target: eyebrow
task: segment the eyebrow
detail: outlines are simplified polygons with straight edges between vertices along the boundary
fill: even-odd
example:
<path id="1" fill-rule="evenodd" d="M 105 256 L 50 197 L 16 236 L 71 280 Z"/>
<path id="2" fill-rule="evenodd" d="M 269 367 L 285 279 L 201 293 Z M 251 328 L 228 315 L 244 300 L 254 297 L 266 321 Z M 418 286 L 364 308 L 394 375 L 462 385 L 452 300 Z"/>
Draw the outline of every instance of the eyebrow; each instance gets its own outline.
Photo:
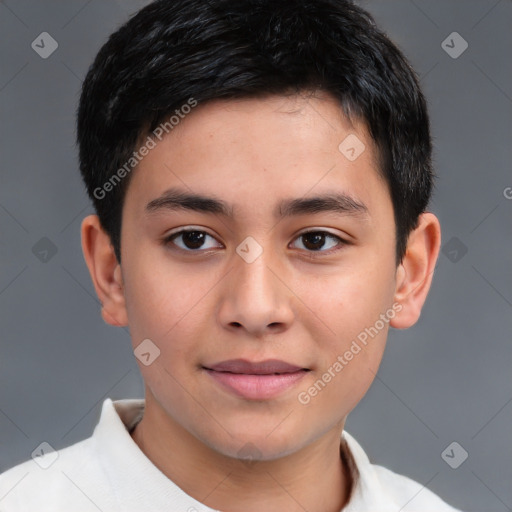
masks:
<path id="1" fill-rule="evenodd" d="M 344 193 L 328 193 L 312 197 L 306 198 L 285 199 L 278 204 L 274 211 L 274 217 L 280 218 L 325 212 L 329 212 L 347 215 L 369 217 L 367 205 Z M 150 201 L 146 206 L 145 211 L 150 214 L 165 210 L 175 211 L 180 210 L 187 210 L 224 216 L 233 219 L 233 206 L 220 199 L 187 192 L 177 188 L 172 188 L 167 190 L 159 197 Z"/>

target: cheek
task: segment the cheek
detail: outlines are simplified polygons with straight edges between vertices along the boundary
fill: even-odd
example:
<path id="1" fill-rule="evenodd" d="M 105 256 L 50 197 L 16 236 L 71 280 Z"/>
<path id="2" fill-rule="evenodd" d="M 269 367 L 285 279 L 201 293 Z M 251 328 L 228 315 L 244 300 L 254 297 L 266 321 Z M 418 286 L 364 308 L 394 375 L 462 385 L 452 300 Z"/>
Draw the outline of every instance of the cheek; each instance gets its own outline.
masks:
<path id="1" fill-rule="evenodd" d="M 305 304 L 309 307 L 311 312 L 309 316 L 316 321 L 317 326 L 323 324 L 323 331 L 328 335 L 322 337 L 326 346 L 338 351 L 342 350 L 366 328 L 373 326 L 380 317 L 391 306 L 394 288 L 393 287 L 392 273 L 368 268 L 344 268 L 335 275 L 325 276 L 319 279 L 309 280 L 307 286 L 300 291 L 300 296 L 306 297 Z M 311 323 L 309 329 L 314 329 Z"/>
<path id="2" fill-rule="evenodd" d="M 309 406 L 317 410 L 319 415 L 323 417 L 329 416 L 333 422 L 340 416 L 347 416 L 366 393 L 374 380 L 384 352 L 387 333 L 387 323 L 383 324 L 382 329 L 374 329 L 375 322 L 366 329 L 351 328 L 354 335 L 344 334 L 325 348 L 321 363 L 316 370 L 314 376 L 308 383 L 308 387 L 301 389 L 303 394 L 299 396 L 299 402 L 303 404 L 309 402 Z"/>
<path id="3" fill-rule="evenodd" d="M 209 318 L 205 310 L 207 303 L 203 298 L 212 285 L 206 281 L 196 278 L 174 268 L 167 262 L 152 260 L 148 255 L 149 249 L 145 256 L 126 261 L 128 280 L 125 280 L 125 293 L 131 338 L 134 351 L 143 340 L 149 339 L 157 348 L 151 348 L 159 354 L 148 366 L 138 359 L 137 363 L 145 383 L 151 389 L 154 396 L 173 406 L 173 416 L 177 410 L 185 411 L 193 408 L 183 389 L 190 386 L 190 370 L 197 356 L 196 339 L 203 339 L 197 334 L 201 327 L 201 319 Z"/>
<path id="4" fill-rule="evenodd" d="M 187 335 L 183 330 L 190 326 L 190 319 L 207 318 L 205 308 L 207 303 L 205 299 L 217 280 L 213 272 L 205 273 L 196 268 L 189 268 L 173 266 L 166 258 L 158 255 L 151 258 L 149 249 L 145 256 L 141 255 L 130 262 L 126 262 L 129 278 L 125 283 L 125 295 L 130 328 L 133 338 L 147 337 L 159 340 L 163 343 L 172 338 L 179 332 L 180 336 Z"/>
<path id="5" fill-rule="evenodd" d="M 315 314 L 310 316 L 309 328 L 311 336 L 319 350 L 315 389 L 311 389 L 312 394 L 318 393 L 317 406 L 321 408 L 337 404 L 348 413 L 358 402 L 366 392 L 374 379 L 384 351 L 390 318 L 382 319 L 390 309 L 393 295 L 392 279 L 382 272 L 375 272 L 370 269 L 361 270 L 351 269 L 337 275 L 310 283 L 309 292 L 306 296 Z M 322 324 L 327 327 L 319 333 L 318 326 Z M 315 315 L 322 321 L 320 324 Z"/>

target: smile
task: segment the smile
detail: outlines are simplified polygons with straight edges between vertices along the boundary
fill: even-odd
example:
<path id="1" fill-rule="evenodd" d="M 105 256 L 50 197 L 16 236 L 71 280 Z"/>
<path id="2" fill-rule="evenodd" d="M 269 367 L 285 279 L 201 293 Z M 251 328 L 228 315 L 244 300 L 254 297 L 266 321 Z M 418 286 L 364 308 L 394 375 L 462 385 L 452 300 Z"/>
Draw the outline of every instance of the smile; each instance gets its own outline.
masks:
<path id="1" fill-rule="evenodd" d="M 229 391 L 235 395 L 248 400 L 267 400 L 278 396 L 296 385 L 310 370 L 278 360 L 269 360 L 257 363 L 239 359 L 224 362 L 209 366 L 203 366 L 203 370 L 219 385 L 224 389 Z"/>

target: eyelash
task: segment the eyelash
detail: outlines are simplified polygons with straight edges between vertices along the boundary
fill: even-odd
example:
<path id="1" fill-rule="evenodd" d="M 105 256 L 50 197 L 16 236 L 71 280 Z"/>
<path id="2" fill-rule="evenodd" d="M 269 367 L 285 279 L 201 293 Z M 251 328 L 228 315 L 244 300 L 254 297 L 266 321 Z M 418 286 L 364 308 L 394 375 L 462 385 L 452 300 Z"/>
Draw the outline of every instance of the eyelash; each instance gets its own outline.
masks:
<path id="1" fill-rule="evenodd" d="M 316 257 L 317 254 L 325 255 L 329 255 L 342 249 L 344 246 L 349 245 L 349 242 L 334 234 L 323 230 L 311 230 L 299 234 L 293 241 L 297 240 L 306 235 L 315 234 L 321 234 L 325 235 L 325 239 L 332 239 L 338 242 L 337 246 L 328 250 L 309 250 L 305 249 L 305 254 L 309 257 Z M 175 245 L 173 240 L 186 233 L 195 232 L 204 234 L 216 240 L 213 236 L 203 230 L 197 229 L 192 229 L 183 229 L 172 234 L 164 238 L 163 243 L 166 246 L 173 244 L 175 249 L 187 253 L 204 253 L 208 251 L 208 249 L 185 249 Z"/>

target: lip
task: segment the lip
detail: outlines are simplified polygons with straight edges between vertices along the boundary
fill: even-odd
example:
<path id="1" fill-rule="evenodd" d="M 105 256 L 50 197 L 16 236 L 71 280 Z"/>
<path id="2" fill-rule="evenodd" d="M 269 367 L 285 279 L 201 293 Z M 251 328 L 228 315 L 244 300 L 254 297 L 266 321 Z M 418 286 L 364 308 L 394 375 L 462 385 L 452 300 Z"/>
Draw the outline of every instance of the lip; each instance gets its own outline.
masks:
<path id="1" fill-rule="evenodd" d="M 253 362 L 241 359 L 234 359 L 203 367 L 206 373 L 212 377 L 217 383 L 237 396 L 250 400 L 265 400 L 275 397 L 291 388 L 301 380 L 311 370 L 279 360 L 273 359 L 260 362 Z"/>
<path id="2" fill-rule="evenodd" d="M 290 373 L 306 369 L 302 367 L 291 364 L 281 360 L 274 359 L 270 359 L 259 362 L 253 362 L 243 359 L 232 359 L 204 367 L 214 371 L 241 374 L 265 375 Z"/>

